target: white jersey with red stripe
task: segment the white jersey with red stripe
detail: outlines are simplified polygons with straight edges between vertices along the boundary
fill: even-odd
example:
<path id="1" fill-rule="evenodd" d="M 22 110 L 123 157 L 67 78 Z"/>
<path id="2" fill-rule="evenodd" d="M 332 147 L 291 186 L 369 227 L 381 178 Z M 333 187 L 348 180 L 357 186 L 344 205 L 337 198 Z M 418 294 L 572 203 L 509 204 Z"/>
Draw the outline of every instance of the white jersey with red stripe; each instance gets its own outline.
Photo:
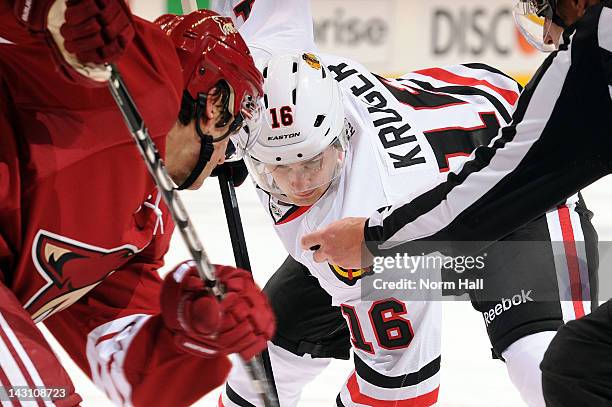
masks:
<path id="1" fill-rule="evenodd" d="M 340 57 L 321 55 L 322 60 L 342 86 L 350 145 L 345 168 L 339 178 L 314 206 L 307 208 L 285 204 L 271 197 L 264 191 L 258 190 L 260 198 L 274 220 L 276 230 L 288 251 L 294 258 L 307 266 L 333 298 L 334 306 L 356 299 L 355 291 L 359 292 L 359 272 L 346 272 L 313 262 L 311 251 L 303 251 L 299 243 L 300 237 L 344 217 L 368 215 L 368 210 L 392 204 L 411 190 L 418 191 L 433 183 L 438 183 L 448 171 L 459 167 L 478 145 L 487 144 L 496 135 L 500 125 L 508 122 L 519 91 L 518 85 L 512 80 L 481 65 L 474 67 L 461 65 L 443 68 L 427 69 L 407 74 L 398 79 L 385 79 L 371 73 L 360 64 Z"/>
<path id="2" fill-rule="evenodd" d="M 274 221 L 276 230 L 290 256 L 305 265 L 331 297 L 333 305 L 339 306 L 351 330 L 356 369 L 341 391 L 337 403 L 344 406 L 397 404 L 425 406 L 436 403 L 439 383 L 441 302 L 404 301 L 393 298 L 381 298 L 374 301 L 362 300 L 361 278 L 369 272 L 365 270 L 346 270 L 331 264 L 315 263 L 311 251 L 300 248 L 301 237 L 334 221 L 350 216 L 366 216 L 380 207 L 391 205 L 412 190 L 416 191 L 440 182 L 448 171 L 459 167 L 477 146 L 490 142 L 500 127 L 508 123 L 521 88 L 514 80 L 486 65 L 474 64 L 419 70 L 395 79 L 383 78 L 371 73 L 361 64 L 338 56 L 316 53 L 328 72 L 337 80 L 343 92 L 347 131 L 350 137 L 350 148 L 342 174 L 313 206 L 307 208 L 284 204 L 258 189 L 262 202 Z M 256 1 L 227 2 L 224 10 L 231 13 L 257 61 L 285 52 L 317 52 L 312 35 L 312 21 L 308 1 Z M 231 389 L 250 404 L 257 403 L 241 385 L 242 381 L 230 378 Z M 281 388 L 279 392 L 283 405 L 291 405 Z M 229 405 L 242 405 L 224 396 L 223 401 Z"/>
<path id="3" fill-rule="evenodd" d="M 343 405 L 357 405 L 359 400 L 395 401 L 400 399 L 418 406 L 435 402 L 439 380 L 440 334 L 440 303 L 400 301 L 394 298 L 381 298 L 375 302 L 362 300 L 361 280 L 367 270 L 347 270 L 331 264 L 315 262 L 311 251 L 300 248 L 301 237 L 344 217 L 365 216 L 380 207 L 390 205 L 411 190 L 420 190 L 432 183 L 438 183 L 450 168 L 460 166 L 478 145 L 489 142 L 497 133 L 500 123 L 508 123 L 519 89 L 515 82 L 484 67 L 457 66 L 425 70 L 408 74 L 398 79 L 385 79 L 372 74 L 359 64 L 343 58 L 321 55 L 321 59 L 341 84 L 344 94 L 347 129 L 350 135 L 350 148 L 344 170 L 339 178 L 316 204 L 308 208 L 287 205 L 258 190 L 262 202 L 274 220 L 276 231 L 290 255 L 306 266 L 332 298 L 332 305 L 340 306 L 351 330 L 355 358 L 362 362 L 362 372 L 372 371 L 389 380 L 399 377 L 419 377 L 413 384 L 387 388 L 373 380 L 374 373 L 351 376 L 340 395 Z M 394 323 L 397 330 L 387 331 L 385 323 Z M 463 82 L 477 86 L 466 87 Z"/>
<path id="4" fill-rule="evenodd" d="M 290 254 L 299 261 L 306 262 L 311 253 L 303 253 L 299 246 L 299 236 L 342 217 L 366 215 L 368 210 L 391 204 L 411 191 L 418 191 L 443 179 L 448 171 L 458 169 L 476 147 L 490 142 L 500 127 L 508 123 L 521 90 L 520 85 L 500 71 L 483 64 L 469 64 L 418 70 L 394 79 L 379 77 L 357 62 L 336 55 L 317 54 L 342 88 L 351 149 L 345 169 L 337 183 L 308 211 L 270 199 L 264 191 L 259 191 L 261 199 L 275 221 L 276 229 Z M 288 2 L 277 0 L 234 0 L 225 2 L 218 11 L 231 15 L 257 61 L 282 53 L 317 51 L 312 31 L 312 20 L 309 2 L 305 0 Z M 322 270 L 318 277 L 329 292 L 333 293 L 336 287 L 343 293 L 346 285 Z M 334 302 L 338 304 L 352 296 L 339 294 Z"/>

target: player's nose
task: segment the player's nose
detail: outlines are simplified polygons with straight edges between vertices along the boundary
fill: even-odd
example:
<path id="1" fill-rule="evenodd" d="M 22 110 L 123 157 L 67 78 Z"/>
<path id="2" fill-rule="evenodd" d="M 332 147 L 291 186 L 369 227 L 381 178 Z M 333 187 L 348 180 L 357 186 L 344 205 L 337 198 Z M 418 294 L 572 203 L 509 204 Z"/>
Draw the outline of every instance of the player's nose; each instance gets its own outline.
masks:
<path id="1" fill-rule="evenodd" d="M 299 169 L 291 172 L 290 179 L 290 183 L 291 187 L 295 190 L 299 190 L 303 188 L 307 185 L 308 181 L 306 176 L 305 175 L 304 171 L 303 171 Z"/>
<path id="2" fill-rule="evenodd" d="M 547 18 L 545 21 L 543 29 L 543 43 L 546 45 L 556 45 L 555 39 L 554 36 L 555 34 L 553 28 L 553 24 L 552 20 Z"/>
<path id="3" fill-rule="evenodd" d="M 543 40 L 544 44 L 549 45 L 550 45 L 554 44 L 554 41 L 552 37 L 549 32 L 545 32 L 543 36 Z"/>

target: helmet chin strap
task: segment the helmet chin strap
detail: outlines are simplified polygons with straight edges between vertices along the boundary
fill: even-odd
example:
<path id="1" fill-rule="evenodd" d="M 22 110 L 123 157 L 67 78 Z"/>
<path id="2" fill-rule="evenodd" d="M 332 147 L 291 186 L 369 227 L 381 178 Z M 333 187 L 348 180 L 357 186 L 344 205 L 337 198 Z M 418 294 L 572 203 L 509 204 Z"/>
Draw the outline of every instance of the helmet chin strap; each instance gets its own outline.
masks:
<path id="1" fill-rule="evenodd" d="M 187 178 L 177 189 L 180 190 L 186 189 L 193 185 L 193 184 L 197 179 L 203 171 L 205 167 L 210 160 L 213 154 L 214 148 L 211 136 L 201 137 L 200 155 L 199 156 L 198 161 L 195 166 L 191 173 Z"/>
<path id="2" fill-rule="evenodd" d="M 198 178 L 211 158 L 214 151 L 213 140 L 212 136 L 204 134 L 199 124 L 202 118 L 206 104 L 207 95 L 203 94 L 199 94 L 197 104 L 196 102 L 195 122 L 194 124 L 198 135 L 201 141 L 200 152 L 198 161 L 191 173 L 187 178 L 177 189 L 182 190 L 189 188 Z"/>

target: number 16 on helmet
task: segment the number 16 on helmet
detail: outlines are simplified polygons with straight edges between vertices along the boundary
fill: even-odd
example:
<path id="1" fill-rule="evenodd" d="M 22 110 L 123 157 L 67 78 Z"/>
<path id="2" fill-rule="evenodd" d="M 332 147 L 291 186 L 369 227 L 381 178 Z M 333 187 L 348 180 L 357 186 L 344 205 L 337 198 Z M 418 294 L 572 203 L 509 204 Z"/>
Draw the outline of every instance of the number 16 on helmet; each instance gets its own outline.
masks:
<path id="1" fill-rule="evenodd" d="M 348 146 L 348 139 L 345 127 L 345 117 L 342 93 L 338 84 L 316 55 L 308 53 L 277 55 L 263 65 L 264 89 L 262 118 L 259 122 L 260 126 L 249 133 L 240 143 L 246 150 L 245 161 L 258 186 L 283 202 L 299 205 L 311 205 L 319 199 L 341 172 L 344 165 Z"/>

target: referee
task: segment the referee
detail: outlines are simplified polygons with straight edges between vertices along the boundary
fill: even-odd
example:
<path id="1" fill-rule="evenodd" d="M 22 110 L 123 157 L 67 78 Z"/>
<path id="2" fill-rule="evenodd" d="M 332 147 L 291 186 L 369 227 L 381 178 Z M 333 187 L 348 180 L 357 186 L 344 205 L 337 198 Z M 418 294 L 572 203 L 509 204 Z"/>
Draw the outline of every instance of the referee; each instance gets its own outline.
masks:
<path id="1" fill-rule="evenodd" d="M 420 194 L 406 197 L 403 203 L 380 209 L 369 218 L 346 218 L 302 238 L 302 247 L 315 249 L 314 258 L 347 268 L 361 268 L 363 252 L 379 256 L 395 253 L 401 245 L 401 251 L 419 256 L 426 244 L 449 255 L 474 253 L 515 230 L 586 186 L 612 172 L 612 0 L 521 0 L 517 6 L 527 16 L 545 18 L 542 46 L 559 46 L 545 60 L 521 95 L 511 124 L 501 130 L 497 138 L 488 146 L 477 149 L 470 160 L 456 173 L 449 173 L 446 181 Z M 544 393 L 548 406 L 612 407 L 612 303 L 608 301 L 590 315 L 562 327 L 551 344 L 542 363 Z M 437 244 L 431 242 L 459 242 L 463 243 Z M 563 32 L 560 40 L 554 35 Z"/>

